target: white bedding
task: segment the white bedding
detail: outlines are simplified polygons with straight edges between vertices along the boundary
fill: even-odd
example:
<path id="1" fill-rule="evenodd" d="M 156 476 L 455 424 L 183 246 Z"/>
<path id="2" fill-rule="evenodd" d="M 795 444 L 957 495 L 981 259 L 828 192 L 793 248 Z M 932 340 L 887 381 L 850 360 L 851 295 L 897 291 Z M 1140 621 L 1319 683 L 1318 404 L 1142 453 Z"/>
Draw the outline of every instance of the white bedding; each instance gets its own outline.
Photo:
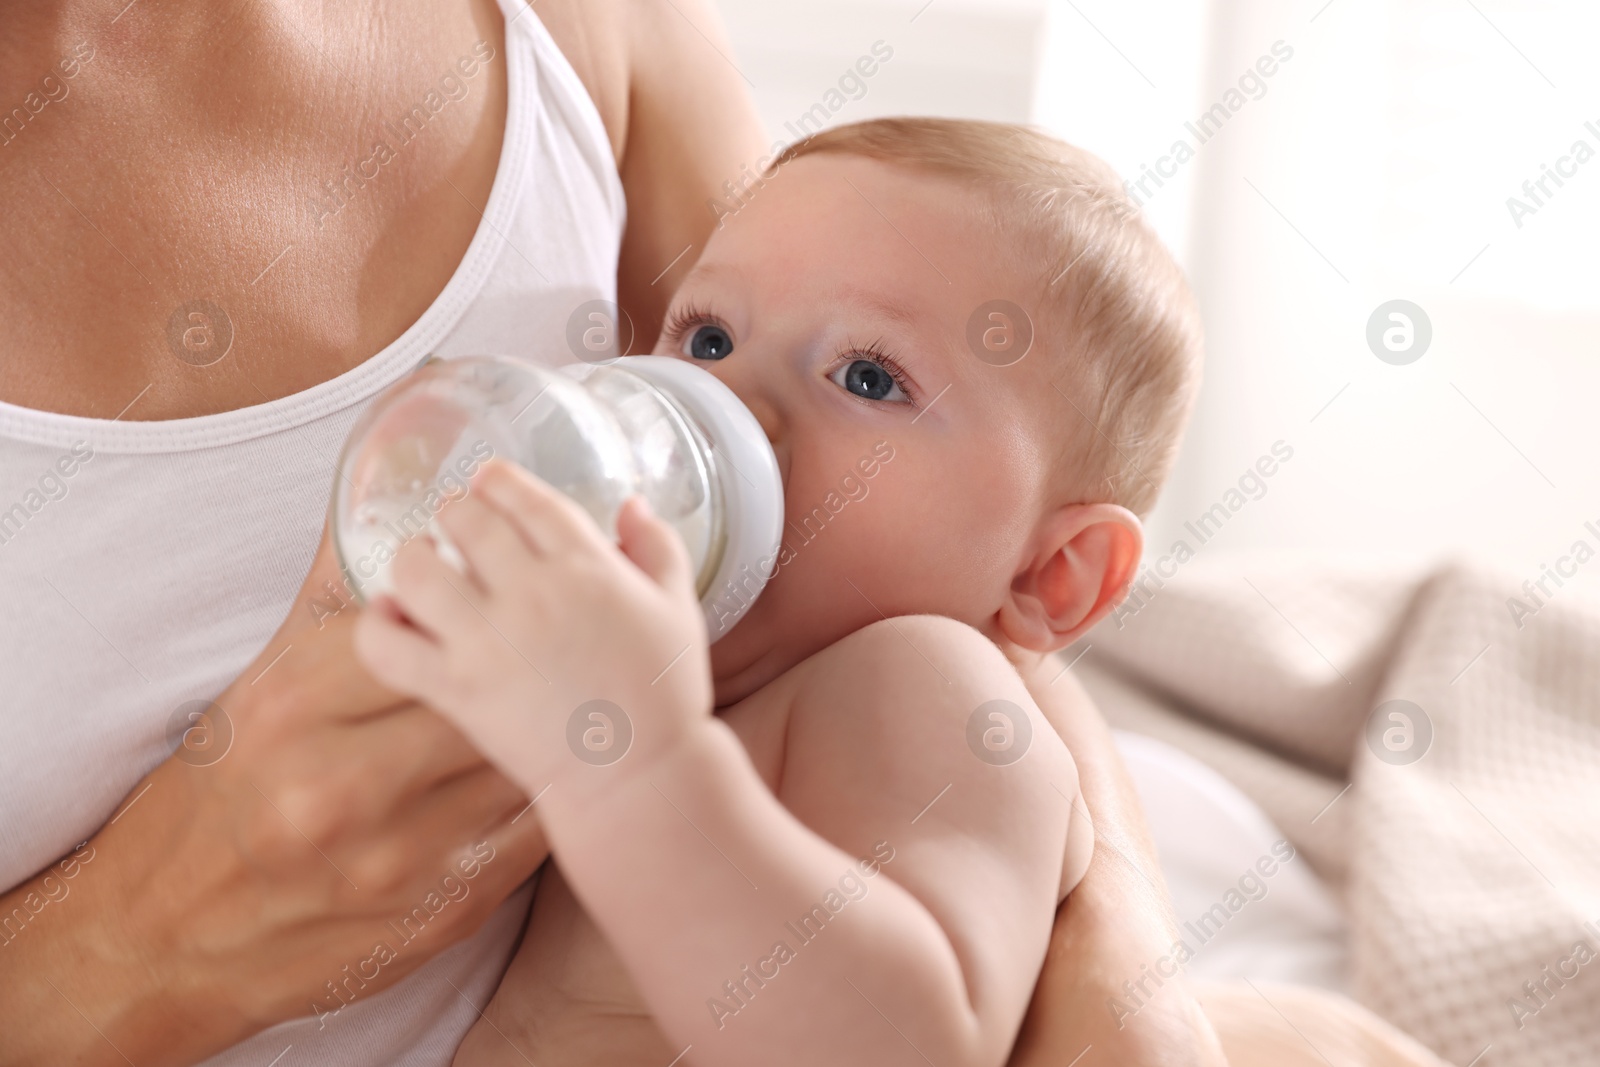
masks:
<path id="1" fill-rule="evenodd" d="M 1273 824 L 1264 811 L 1216 771 L 1168 743 L 1140 734 L 1116 731 L 1117 746 L 1133 778 L 1154 837 L 1186 949 L 1194 954 L 1184 967 L 1192 978 L 1207 980 L 1247 979 L 1299 983 L 1347 993 L 1347 927 L 1332 893 Z M 1285 852 L 1293 858 L 1279 862 Z"/>

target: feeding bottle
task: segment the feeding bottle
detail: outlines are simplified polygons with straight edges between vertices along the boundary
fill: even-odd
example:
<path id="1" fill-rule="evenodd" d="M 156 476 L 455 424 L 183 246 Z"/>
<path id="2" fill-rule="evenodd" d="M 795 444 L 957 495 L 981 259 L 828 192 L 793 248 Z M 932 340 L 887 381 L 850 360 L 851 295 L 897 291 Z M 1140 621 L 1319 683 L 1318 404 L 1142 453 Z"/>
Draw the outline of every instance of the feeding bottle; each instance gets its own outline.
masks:
<path id="1" fill-rule="evenodd" d="M 430 538 L 445 559 L 461 569 L 465 564 L 436 521 L 440 510 L 469 491 L 471 473 L 493 456 L 515 462 L 574 499 L 612 539 L 620 505 L 635 492 L 644 495 L 656 515 L 675 528 L 687 547 L 711 641 L 722 637 L 746 611 L 772 572 L 781 541 L 783 489 L 776 460 L 761 425 L 733 392 L 707 371 L 681 360 L 651 356 L 622 357 L 604 365 L 580 364 L 553 372 L 507 357 L 477 356 L 427 363 L 380 395 L 354 427 L 341 456 L 333 496 L 334 539 L 347 585 L 362 602 L 391 588 L 389 563 L 403 542 L 419 536 Z"/>

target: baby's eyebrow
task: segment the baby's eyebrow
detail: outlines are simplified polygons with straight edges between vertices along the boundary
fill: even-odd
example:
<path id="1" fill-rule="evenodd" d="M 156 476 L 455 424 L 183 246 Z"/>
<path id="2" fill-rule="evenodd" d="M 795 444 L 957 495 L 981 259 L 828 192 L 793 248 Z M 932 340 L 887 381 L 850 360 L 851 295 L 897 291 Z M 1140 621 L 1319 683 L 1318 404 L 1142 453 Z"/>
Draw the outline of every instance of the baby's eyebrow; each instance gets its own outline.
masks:
<path id="1" fill-rule="evenodd" d="M 843 302 L 853 304 L 866 311 L 890 320 L 908 332 L 916 332 L 922 322 L 905 305 L 894 300 L 858 291 L 844 293 Z"/>
<path id="2" fill-rule="evenodd" d="M 925 312 L 920 314 L 914 311 L 907 305 L 895 299 L 858 290 L 841 292 L 839 298 L 841 302 L 868 314 L 886 319 L 898 326 L 904 339 L 909 342 L 917 342 L 914 346 L 918 353 L 947 361 L 954 352 L 948 340 Z"/>
<path id="3" fill-rule="evenodd" d="M 689 273 L 678 286 L 680 290 L 684 288 L 691 282 L 699 281 L 737 274 L 737 272 L 724 265 L 703 261 L 696 263 Z"/>

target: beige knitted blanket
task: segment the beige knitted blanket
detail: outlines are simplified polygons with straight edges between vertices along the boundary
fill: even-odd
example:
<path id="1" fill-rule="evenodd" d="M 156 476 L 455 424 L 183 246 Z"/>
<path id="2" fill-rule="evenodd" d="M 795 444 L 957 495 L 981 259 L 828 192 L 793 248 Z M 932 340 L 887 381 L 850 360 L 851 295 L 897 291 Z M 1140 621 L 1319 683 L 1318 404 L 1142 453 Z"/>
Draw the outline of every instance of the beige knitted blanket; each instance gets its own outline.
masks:
<path id="1" fill-rule="evenodd" d="M 1352 930 L 1353 990 L 1358 1000 L 1457 1066 L 1595 1067 L 1600 1064 L 1600 602 L 1549 579 L 1538 583 L 1452 564 L 1421 575 L 1366 569 L 1198 560 L 1160 587 L 1148 579 L 1129 605 L 1066 655 L 1115 726 L 1162 736 L 1211 764 L 1253 797 L 1345 900 Z"/>

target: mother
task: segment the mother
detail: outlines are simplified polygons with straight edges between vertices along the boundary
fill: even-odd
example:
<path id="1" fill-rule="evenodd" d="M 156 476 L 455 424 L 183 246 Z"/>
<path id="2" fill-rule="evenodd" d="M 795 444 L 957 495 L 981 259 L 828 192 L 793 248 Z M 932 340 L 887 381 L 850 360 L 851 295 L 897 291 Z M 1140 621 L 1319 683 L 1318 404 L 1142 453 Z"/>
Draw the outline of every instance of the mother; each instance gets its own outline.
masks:
<path id="1" fill-rule="evenodd" d="M 428 355 L 497 350 L 551 360 L 549 339 L 581 334 L 604 299 L 616 295 L 643 340 L 653 336 L 675 280 L 713 224 L 705 203 L 767 150 L 706 0 L 542 0 L 536 14 L 516 0 L 419 1 L 375 10 L 294 0 L 53 0 L 8 9 L 0 56 L 0 337 L 0 578 L 11 610 L 0 617 L 0 887 L 0 1064 L 443 1064 L 498 980 L 527 906 L 526 878 L 546 852 L 525 801 L 434 714 L 381 691 L 354 666 L 332 561 L 318 540 L 336 450 L 365 401 Z M 1085 1062 L 1175 1062 L 1217 1055 L 1205 1023 L 1180 985 L 1116 1032 L 1104 1003 L 1171 942 L 1151 852 L 1099 720 L 1084 701 L 1059 726 L 1079 753 L 1085 792 L 1104 838 L 1091 874 L 1065 907 L 1018 1062 L 1067 1063 L 1081 1050 L 1058 1047 L 1064 1021 L 1075 1013 L 1103 1031 Z M 388 959 L 371 951 L 405 913 L 419 914 Z"/>

